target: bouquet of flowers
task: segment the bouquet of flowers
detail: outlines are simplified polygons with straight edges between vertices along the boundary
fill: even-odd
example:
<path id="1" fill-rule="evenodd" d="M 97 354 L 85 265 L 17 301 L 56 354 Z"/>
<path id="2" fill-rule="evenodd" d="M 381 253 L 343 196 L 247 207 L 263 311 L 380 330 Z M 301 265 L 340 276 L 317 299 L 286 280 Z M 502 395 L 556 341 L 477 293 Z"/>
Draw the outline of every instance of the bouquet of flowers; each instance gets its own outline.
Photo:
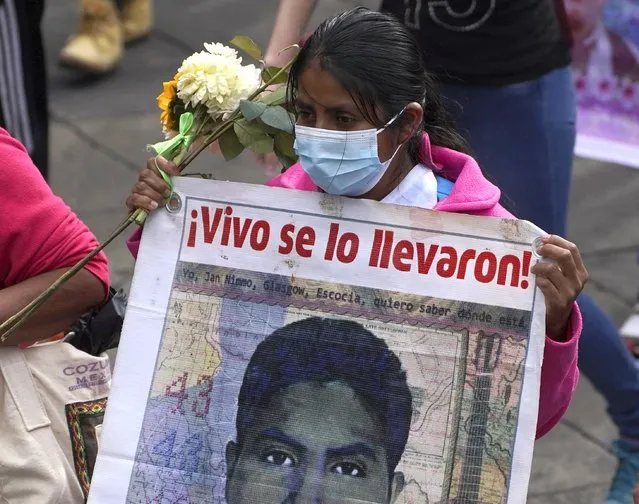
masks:
<path id="1" fill-rule="evenodd" d="M 283 68 L 270 67 L 264 63 L 261 49 L 248 37 L 238 36 L 229 41 L 232 47 L 218 43 L 206 43 L 203 50 L 186 58 L 171 81 L 163 83 L 163 91 L 158 97 L 158 104 L 161 109 L 161 123 L 166 139 L 147 147 L 154 153 L 174 162 L 181 172 L 207 147 L 216 141 L 224 158 L 229 161 L 248 149 L 258 154 L 274 153 L 286 168 L 295 162 L 296 156 L 293 147 L 294 118 L 283 106 L 286 100 L 286 88 L 280 87 L 273 91 L 273 86 L 286 83 L 294 58 Z M 134 222 L 141 225 L 147 216 L 145 210 L 137 210 L 129 215 L 103 243 L 62 276 L 45 291 L 23 309 L 0 325 L 0 343 L 16 330 L 41 304 Z M 244 64 L 238 49 L 254 59 L 258 64 Z M 171 189 L 173 185 L 169 176 L 156 166 L 159 172 Z"/>
<path id="2" fill-rule="evenodd" d="M 282 106 L 286 99 L 284 87 L 272 92 L 267 91 L 269 86 L 287 82 L 289 65 L 284 68 L 267 67 L 263 62 L 261 49 L 249 37 L 237 36 L 230 43 L 261 63 L 261 68 L 252 64 L 244 65 L 236 49 L 218 43 L 204 44 L 205 50 L 186 58 L 172 80 L 164 83 L 164 89 L 158 98 L 158 105 L 162 109 L 161 122 L 167 140 L 150 146 L 155 153 L 175 162 L 182 170 L 205 148 L 217 140 L 221 152 L 227 161 L 235 158 L 247 148 L 258 154 L 275 153 L 284 166 L 290 166 L 295 160 L 293 145 L 293 116 Z M 144 218 L 143 212 L 138 212 L 134 220 L 140 224 Z M 158 169 L 171 187 L 170 179 Z"/>

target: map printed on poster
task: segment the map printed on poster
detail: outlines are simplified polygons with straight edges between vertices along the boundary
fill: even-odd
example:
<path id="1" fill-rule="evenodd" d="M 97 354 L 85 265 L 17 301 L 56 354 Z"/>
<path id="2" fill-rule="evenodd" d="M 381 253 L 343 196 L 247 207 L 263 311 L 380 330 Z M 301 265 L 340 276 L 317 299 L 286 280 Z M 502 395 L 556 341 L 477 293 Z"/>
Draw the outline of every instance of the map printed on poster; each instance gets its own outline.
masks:
<path id="1" fill-rule="evenodd" d="M 139 254 L 88 504 L 224 504 L 277 504 L 298 502 L 520 504 L 526 501 L 536 427 L 545 315 L 543 297 L 535 287 L 533 241 L 543 233 L 528 222 L 450 214 L 284 189 L 182 178 L 175 182 L 182 206 L 174 212 L 158 211 L 147 222 Z"/>
<path id="2" fill-rule="evenodd" d="M 576 154 L 639 168 L 639 0 L 563 0 L 573 40 L 573 71 L 577 102 L 577 124 L 578 136 L 576 148 Z"/>

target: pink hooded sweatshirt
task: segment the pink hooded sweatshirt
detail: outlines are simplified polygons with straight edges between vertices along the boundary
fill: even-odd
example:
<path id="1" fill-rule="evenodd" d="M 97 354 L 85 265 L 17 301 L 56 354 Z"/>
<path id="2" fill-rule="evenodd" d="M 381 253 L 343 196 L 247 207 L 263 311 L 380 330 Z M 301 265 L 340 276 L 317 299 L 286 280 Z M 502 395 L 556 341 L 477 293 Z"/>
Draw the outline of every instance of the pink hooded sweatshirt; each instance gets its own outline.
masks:
<path id="1" fill-rule="evenodd" d="M 437 203 L 433 210 L 489 217 L 514 218 L 513 216 L 499 204 L 501 193 L 497 187 L 485 179 L 476 161 L 468 155 L 446 148 L 431 145 L 428 135 L 424 134 L 422 150 L 420 156 L 423 164 L 433 170 L 436 174 L 453 181 L 454 185 L 449 195 Z M 543 436 L 555 426 L 567 410 L 578 381 L 577 355 L 578 343 L 582 328 L 582 318 L 578 307 L 575 302 L 565 340 L 561 342 L 546 337 L 541 379 L 540 398 L 536 438 Z M 307 191 L 320 192 L 299 163 L 292 166 L 285 172 L 268 181 L 266 185 Z M 137 256 L 142 230 L 137 230 L 126 243 L 133 255 Z"/>

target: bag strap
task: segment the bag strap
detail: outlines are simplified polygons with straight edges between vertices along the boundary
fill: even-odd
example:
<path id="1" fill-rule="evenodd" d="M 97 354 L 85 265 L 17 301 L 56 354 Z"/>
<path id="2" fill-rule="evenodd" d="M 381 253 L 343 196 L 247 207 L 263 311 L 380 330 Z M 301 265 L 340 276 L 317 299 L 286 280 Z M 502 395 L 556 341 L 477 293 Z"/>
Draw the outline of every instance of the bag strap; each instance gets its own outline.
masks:
<path id="1" fill-rule="evenodd" d="M 40 428 L 49 426 L 51 423 L 37 389 L 23 350 L 16 347 L 0 348 L 0 373 L 4 379 L 6 385 L 21 416 L 26 429 L 29 432 Z"/>

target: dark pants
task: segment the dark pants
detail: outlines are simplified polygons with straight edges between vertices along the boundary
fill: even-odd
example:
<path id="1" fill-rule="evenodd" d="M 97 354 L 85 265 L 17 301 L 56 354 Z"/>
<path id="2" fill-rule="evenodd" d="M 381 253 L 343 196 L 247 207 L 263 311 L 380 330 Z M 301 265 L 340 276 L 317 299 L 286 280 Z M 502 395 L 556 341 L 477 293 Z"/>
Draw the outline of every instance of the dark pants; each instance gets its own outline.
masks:
<path id="1" fill-rule="evenodd" d="M 575 139 L 575 101 L 570 68 L 563 68 L 550 73 L 536 80 L 498 88 L 489 88 L 453 85 L 445 86 L 444 93 L 449 100 L 458 103 L 451 106 L 458 127 L 465 136 L 484 171 L 501 187 L 508 199 L 512 201 L 517 217 L 531 221 L 548 233 L 565 235 Z M 601 309 L 586 295 L 582 294 L 578 300 L 584 322 L 579 351 L 579 368 L 607 400 L 609 413 L 624 438 L 639 440 L 639 375 L 633 360 L 623 344 L 618 330 Z"/>
<path id="2" fill-rule="evenodd" d="M 29 152 L 33 161 L 46 179 L 48 174 L 48 108 L 45 57 L 42 43 L 41 22 L 44 9 L 44 0 L 0 0 L 0 125 L 9 131 L 9 133 L 23 143 Z"/>

